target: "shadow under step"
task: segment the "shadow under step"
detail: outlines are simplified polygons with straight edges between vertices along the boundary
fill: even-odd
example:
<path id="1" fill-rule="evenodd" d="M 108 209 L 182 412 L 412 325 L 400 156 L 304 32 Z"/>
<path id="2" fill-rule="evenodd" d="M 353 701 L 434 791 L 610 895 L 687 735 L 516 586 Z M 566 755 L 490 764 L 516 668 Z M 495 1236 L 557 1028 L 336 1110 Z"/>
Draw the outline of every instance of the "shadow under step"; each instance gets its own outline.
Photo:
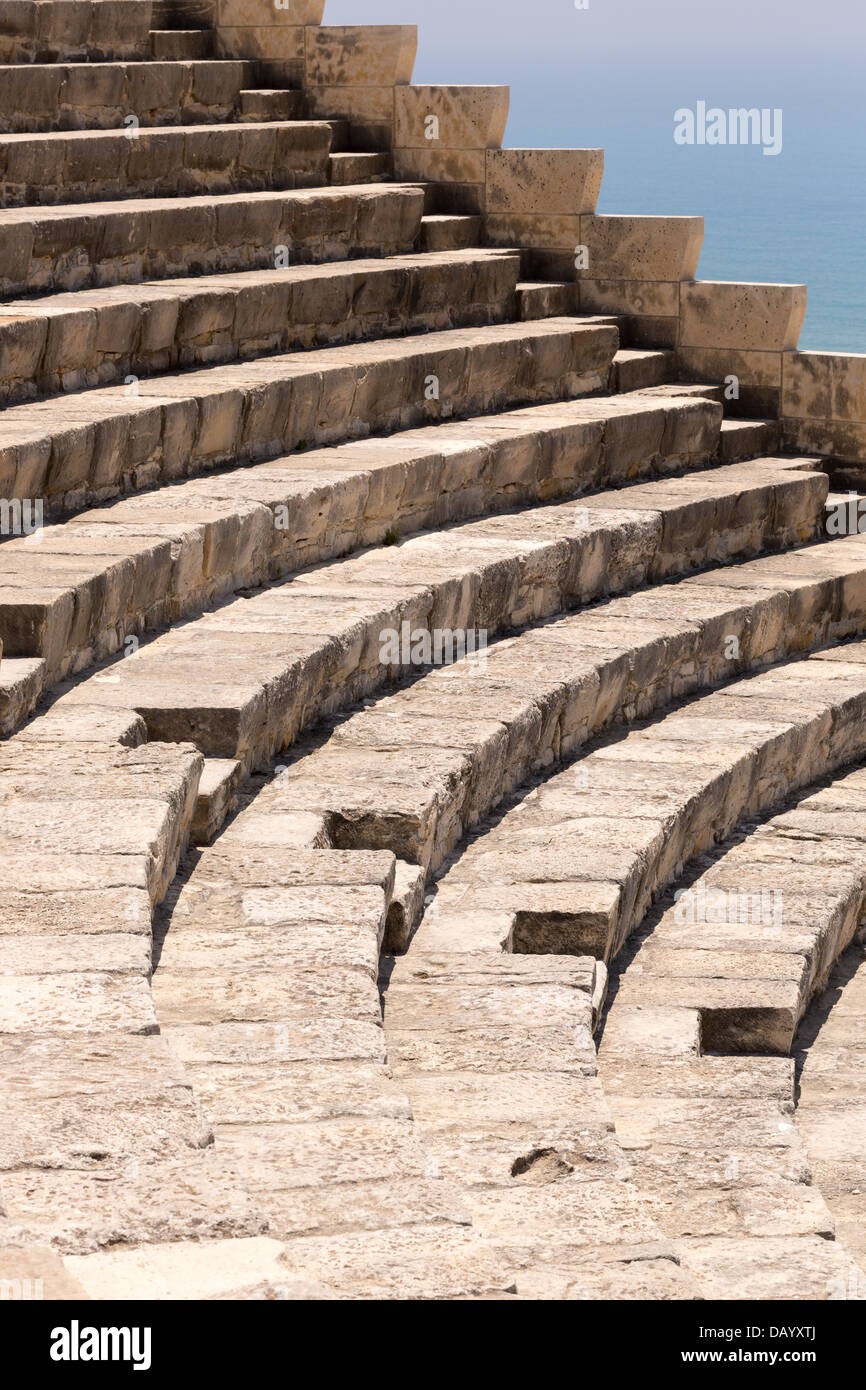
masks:
<path id="1" fill-rule="evenodd" d="M 300 119 L 303 114 L 303 93 L 298 89 L 246 89 L 240 91 L 240 113 L 243 120 L 250 121 L 267 121 Z"/>
<path id="2" fill-rule="evenodd" d="M 780 443 L 780 432 L 778 420 L 722 420 L 718 459 L 723 463 L 740 461 L 776 451 Z"/>
<path id="3" fill-rule="evenodd" d="M 150 35 L 152 57 L 157 60 L 192 60 L 212 57 L 214 53 L 214 37 L 211 30 L 151 30 Z"/>
<path id="4" fill-rule="evenodd" d="M 419 250 L 426 252 L 446 251 L 468 249 L 482 245 L 482 220 L 481 216 L 440 214 L 422 216 L 419 243 Z"/>
<path id="5" fill-rule="evenodd" d="M 578 282 L 546 281 L 520 281 L 517 287 L 517 317 L 524 322 L 551 317 L 565 316 L 578 313 Z"/>
<path id="6" fill-rule="evenodd" d="M 611 374 L 611 390 L 619 392 L 639 391 L 650 387 L 663 385 L 674 380 L 676 371 L 676 352 L 666 349 L 652 350 L 620 349 L 614 357 Z"/>
<path id="7" fill-rule="evenodd" d="M 329 160 L 330 180 L 331 184 L 345 186 L 379 182 L 390 177 L 392 172 L 392 161 L 390 155 L 382 153 L 339 152 L 330 154 Z"/>

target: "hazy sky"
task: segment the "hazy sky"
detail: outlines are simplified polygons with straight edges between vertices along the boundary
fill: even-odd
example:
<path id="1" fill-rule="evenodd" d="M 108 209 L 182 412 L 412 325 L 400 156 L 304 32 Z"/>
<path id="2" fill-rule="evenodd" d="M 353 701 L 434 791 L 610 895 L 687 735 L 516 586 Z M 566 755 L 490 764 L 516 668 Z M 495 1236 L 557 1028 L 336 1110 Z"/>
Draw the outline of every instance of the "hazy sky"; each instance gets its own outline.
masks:
<path id="1" fill-rule="evenodd" d="M 415 81 L 500 82 L 512 85 L 512 110 L 507 143 L 585 144 L 603 137 L 603 126 L 663 105 L 665 112 L 705 97 L 711 104 L 848 106 L 861 113 L 866 65 L 866 5 L 860 0 L 589 0 L 589 10 L 575 10 L 573 0 L 362 0 L 326 0 L 325 23 L 416 22 L 420 32 Z"/>
<path id="2" fill-rule="evenodd" d="M 512 146 L 595 146 L 605 148 L 605 173 L 598 211 L 707 214 L 707 234 L 699 273 L 708 278 L 808 281 L 810 288 L 807 330 L 811 345 L 866 349 L 866 0 L 589 0 L 589 10 L 576 10 L 572 0 L 326 0 L 325 23 L 416 23 L 420 32 L 415 82 L 504 83 L 512 89 L 506 144 Z M 673 111 L 704 101 L 710 106 L 783 108 L 784 148 L 779 158 L 765 158 L 757 148 L 693 149 L 673 144 Z"/>

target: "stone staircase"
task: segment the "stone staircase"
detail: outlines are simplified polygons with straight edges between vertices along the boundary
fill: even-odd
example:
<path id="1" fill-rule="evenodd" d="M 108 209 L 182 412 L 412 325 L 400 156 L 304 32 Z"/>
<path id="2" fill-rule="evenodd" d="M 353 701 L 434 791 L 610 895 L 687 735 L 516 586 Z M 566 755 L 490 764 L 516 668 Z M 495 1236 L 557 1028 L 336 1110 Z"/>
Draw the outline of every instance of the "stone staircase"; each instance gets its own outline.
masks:
<path id="1" fill-rule="evenodd" d="M 862 1298 L 865 1216 L 851 1189 L 860 1171 L 836 1138 L 862 1106 L 862 1077 L 846 1052 L 845 1100 L 824 1096 L 820 993 L 845 969 L 866 908 L 860 822 L 866 752 L 866 541 L 829 523 L 866 458 L 865 359 L 797 351 L 805 288 L 697 281 L 702 219 L 596 215 L 602 151 L 503 149 L 507 88 L 412 85 L 413 26 L 323 26 L 323 1 L 1 0 L 0 7 L 0 543 L 0 1278 L 34 1272 L 52 1298 Z M 755 892 L 773 921 L 749 917 Z M 797 1097 L 792 1049 L 808 1084 Z"/>

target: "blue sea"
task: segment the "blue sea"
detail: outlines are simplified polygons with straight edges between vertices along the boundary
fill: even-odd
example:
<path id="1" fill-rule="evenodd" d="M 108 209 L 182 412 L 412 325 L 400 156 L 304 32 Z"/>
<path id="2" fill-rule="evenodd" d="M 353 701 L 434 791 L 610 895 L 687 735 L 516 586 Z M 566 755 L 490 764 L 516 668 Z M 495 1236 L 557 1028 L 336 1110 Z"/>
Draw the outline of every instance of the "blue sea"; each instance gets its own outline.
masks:
<path id="1" fill-rule="evenodd" d="M 833 102 L 820 92 L 797 91 L 792 101 L 785 82 L 683 80 L 668 73 L 642 93 L 632 84 L 628 98 L 596 81 L 567 90 L 553 82 L 541 100 L 536 78 L 528 74 L 513 83 L 507 145 L 597 145 L 605 150 L 605 172 L 598 207 L 600 213 L 688 214 L 705 216 L 705 235 L 698 276 L 705 279 L 778 281 L 808 284 L 807 312 L 800 347 L 866 353 L 866 124 L 862 104 Z M 694 111 L 699 100 L 724 108 L 743 106 L 782 110 L 782 150 L 777 156 L 765 156 L 760 146 L 687 146 L 674 143 L 674 111 L 683 106 Z"/>
<path id="2" fill-rule="evenodd" d="M 782 281 L 808 284 L 808 308 L 800 346 L 866 353 L 866 106 L 863 99 L 866 13 L 860 0 L 733 0 L 592 0 L 582 14 L 567 0 L 451 0 L 425 6 L 414 0 L 365 0 L 366 21 L 417 21 L 421 33 L 414 82 L 505 83 L 512 87 L 506 146 L 603 147 L 606 171 L 597 210 L 610 213 L 700 214 L 705 217 L 705 240 L 698 276 L 709 279 Z M 679 146 L 673 141 L 674 111 L 701 102 L 717 108 L 783 109 L 783 148 L 775 158 L 752 146 Z M 328 0 L 328 22 L 350 22 L 358 7 L 351 0 Z"/>
<path id="3" fill-rule="evenodd" d="M 807 312 L 799 346 L 866 353 L 866 143 L 862 135 L 824 121 L 821 125 L 783 108 L 783 147 L 779 156 L 764 156 L 759 147 L 687 147 L 673 144 L 671 114 L 660 124 L 611 129 L 605 143 L 605 173 L 598 210 L 604 213 L 636 212 L 704 215 L 705 235 L 698 274 L 701 279 L 778 281 L 808 284 Z"/>

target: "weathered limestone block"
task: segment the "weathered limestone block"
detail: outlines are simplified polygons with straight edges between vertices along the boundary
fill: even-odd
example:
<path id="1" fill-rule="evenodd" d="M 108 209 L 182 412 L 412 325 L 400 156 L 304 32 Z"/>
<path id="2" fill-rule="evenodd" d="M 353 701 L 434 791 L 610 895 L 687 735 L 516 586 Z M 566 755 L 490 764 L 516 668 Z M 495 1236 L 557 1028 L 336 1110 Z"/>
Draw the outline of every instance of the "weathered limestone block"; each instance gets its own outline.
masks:
<path id="1" fill-rule="evenodd" d="M 50 111 L 56 112 L 61 102 L 61 91 L 68 69 L 49 65 L 31 66 L 23 65 L 19 67 L 10 67 L 4 72 L 0 81 L 0 129 L 9 130 L 18 128 L 34 130 L 40 127 L 30 123 Z M 16 117 L 28 123 L 16 126 Z"/>
<path id="2" fill-rule="evenodd" d="M 851 1286 L 851 1259 L 840 1243 L 815 1235 L 796 1237 L 700 1240 L 691 1238 L 679 1241 L 677 1246 L 683 1267 L 697 1279 L 705 1298 L 729 1300 L 823 1300 L 859 1295 L 843 1292 Z"/>
<path id="3" fill-rule="evenodd" d="M 423 915 L 425 876 L 423 869 L 418 866 L 398 859 L 395 871 L 395 884 L 387 914 L 384 945 L 388 952 L 405 951 L 418 923 Z"/>
<path id="4" fill-rule="evenodd" d="M 414 332 L 497 322 L 509 318 L 520 269 L 519 258 L 496 250 L 439 254 L 411 260 L 394 257 L 345 262 L 341 266 L 284 268 L 236 276 L 140 285 L 123 293 L 117 288 L 79 291 L 73 303 L 46 298 L 9 304 L 8 318 L 0 317 L 0 402 L 18 401 L 42 394 L 106 384 L 131 374 L 251 356 L 264 351 L 291 350 L 396 332 Z"/>
<path id="5" fill-rule="evenodd" d="M 866 460 L 866 355 L 807 351 L 795 351 L 782 355 L 782 395 L 781 410 L 783 438 L 787 446 L 797 449 L 804 447 L 848 461 L 859 462 Z"/>
<path id="6" fill-rule="evenodd" d="M 651 282 L 676 282 L 693 279 L 696 273 L 703 238 L 704 218 L 698 217 L 587 215 L 581 221 L 582 239 L 588 250 L 589 267 L 580 276 L 581 280 L 606 279 Z"/>
<path id="7" fill-rule="evenodd" d="M 574 216 L 594 212 L 603 172 L 603 151 L 596 149 L 507 149 L 489 151 L 487 157 L 488 213 L 506 213 L 525 216 Z"/>
<path id="8" fill-rule="evenodd" d="M 493 439 L 487 419 L 436 427 L 435 436 L 422 431 L 319 450 L 185 484 L 78 515 L 74 523 L 44 528 L 36 561 L 29 541 L 12 538 L 0 550 L 0 627 L 12 655 L 39 652 L 50 658 L 52 679 L 118 648 L 125 633 L 179 616 L 221 594 L 371 542 L 378 544 L 390 526 L 413 530 L 435 521 L 463 520 L 487 508 L 498 512 L 515 501 L 541 501 L 572 492 L 578 479 L 599 485 L 685 462 L 703 463 L 714 453 L 721 407 L 711 402 L 670 400 L 663 408 L 636 401 L 607 406 L 590 400 L 501 416 Z M 794 474 L 777 492 L 793 524 L 802 505 L 802 535 L 809 535 L 827 483 L 823 474 Z M 625 582 L 636 558 L 618 525 L 620 562 L 607 561 L 609 579 Z M 767 490 L 756 476 L 739 504 L 747 521 L 759 498 L 770 516 Z M 712 507 L 699 509 L 704 529 L 712 517 L 735 537 L 738 529 Z M 538 604 L 539 575 L 537 562 L 522 587 L 531 602 Z M 605 497 L 590 500 L 586 521 L 605 522 L 598 510 Z M 526 521 L 515 518 L 506 525 L 510 542 L 522 535 Z M 291 521 L 283 531 L 273 527 L 273 514 L 286 507 Z M 571 531 L 574 516 L 567 510 L 548 517 Z M 595 593 L 600 575 L 585 574 L 585 596 Z M 675 501 L 670 528 L 686 515 Z M 332 494 L 330 506 L 322 513 L 323 486 Z M 719 476 L 722 499 L 728 486 L 728 473 Z M 43 585 L 44 571 L 51 570 L 54 588 Z M 651 556 L 644 554 L 636 576 L 641 577 Z M 624 493 L 605 494 L 615 507 Z M 470 694 L 481 713 L 481 691 Z M 657 521 L 651 529 L 657 541 L 662 537 Z M 92 567 L 79 569 L 79 555 Z M 136 568 L 131 585 L 128 561 Z"/>
<path id="9" fill-rule="evenodd" d="M 182 376 L 169 394 L 166 378 L 142 379 L 137 397 L 128 397 L 125 387 L 105 388 L 78 396 L 74 405 L 48 400 L 8 409 L 9 444 L 0 450 L 0 484 L 22 497 L 45 496 L 55 502 L 71 494 L 107 495 L 136 469 L 148 464 L 149 478 L 175 479 L 197 459 L 223 460 L 272 456 L 301 440 L 330 442 L 320 434 L 324 423 L 334 439 L 369 433 L 375 419 L 387 430 L 526 402 L 587 394 L 604 382 L 617 335 L 612 328 L 580 327 L 568 319 L 528 325 L 500 325 L 331 349 L 326 359 L 308 352 L 299 359 L 272 357 L 258 363 Z M 52 453 L 39 452 L 39 481 L 31 471 L 30 449 L 53 438 Z M 425 382 L 431 372 L 440 379 L 439 400 L 425 397 Z M 328 424 L 318 403 L 323 393 L 329 397 Z M 13 442 L 16 423 L 26 434 L 20 445 Z M 26 423 L 21 412 L 36 412 Z"/>
<path id="10" fill-rule="evenodd" d="M 413 25 L 370 25 L 366 26 L 341 26 L 309 27 L 305 32 L 306 62 L 306 84 L 310 86 L 342 86 L 379 87 L 407 83 L 411 80 L 417 46 L 417 27 Z"/>
<path id="11" fill-rule="evenodd" d="M 206 760 L 199 783 L 195 816 L 191 830 L 192 841 L 197 844 L 206 844 L 210 842 L 234 807 L 236 790 L 241 770 L 240 764 L 235 760 Z"/>
<path id="12" fill-rule="evenodd" d="M 389 150 L 394 142 L 394 94 L 396 85 L 410 83 L 417 46 L 417 27 L 409 25 L 331 26 L 319 27 L 309 25 L 303 31 L 305 49 L 303 83 L 310 113 L 325 118 L 343 118 L 350 122 L 349 136 L 353 149 L 361 151 Z"/>
<path id="13" fill-rule="evenodd" d="M 239 1290 L 268 1283 L 271 1297 L 292 1297 L 292 1292 L 279 1292 L 292 1282 L 287 1267 L 279 1258 L 284 1248 L 280 1242 L 262 1236 L 242 1239 L 178 1241 L 83 1255 L 67 1256 L 62 1263 L 70 1278 L 86 1290 L 85 1297 L 96 1299 L 205 1299 L 237 1296 Z M 297 1295 L 319 1298 L 322 1290 L 317 1288 Z"/>
<path id="14" fill-rule="evenodd" d="M 333 133 L 325 122 L 271 122 L 245 126 L 241 124 L 182 126 L 140 130 L 135 140 L 129 140 L 125 131 L 94 130 L 30 135 L 0 135 L 0 190 L 7 207 L 60 202 L 77 202 L 135 194 L 211 192 L 229 194 L 237 189 L 261 190 L 323 183 Z"/>
<path id="15" fill-rule="evenodd" d="M 145 59 L 150 57 L 151 4 L 146 0 L 35 0 L 4 0 L 0 7 L 0 62 L 23 63 L 39 63 L 77 59 L 103 60 L 122 59 Z"/>
<path id="16" fill-rule="evenodd" d="M 861 943 L 842 956 L 829 977 L 826 993 L 817 1000 L 798 1032 L 798 1060 L 801 1065 L 799 1099 L 795 1120 L 805 1143 L 816 1186 L 820 1188 L 835 1217 L 836 1233 L 863 1270 L 866 1265 L 866 1226 L 864 1222 L 864 1129 L 863 1082 L 866 1057 L 860 1025 L 866 981 Z M 852 1269 L 852 1278 L 836 1287 L 832 1297 L 855 1296 L 863 1291 L 862 1276 Z M 829 792 L 840 787 L 836 782 Z"/>
<path id="17" fill-rule="evenodd" d="M 216 42 L 219 57 L 241 59 L 279 65 L 285 87 L 299 86 L 303 80 L 304 66 L 304 28 L 277 24 L 266 25 L 260 24 L 243 26 L 225 25 L 217 29 Z"/>
<path id="18" fill-rule="evenodd" d="M 395 88 L 395 173 L 398 178 L 430 182 L 438 186 L 428 190 L 428 205 L 438 212 L 459 211 L 465 214 L 484 212 L 487 150 L 501 146 L 508 112 L 509 92 L 508 87 L 405 86 Z"/>
<path id="19" fill-rule="evenodd" d="M 251 1196 L 225 1176 L 219 1160 L 212 1149 L 190 1157 L 133 1165 L 106 1173 L 56 1170 L 24 1170 L 4 1175 L 3 1188 L 8 1222 L 29 1239 L 50 1240 L 55 1248 L 74 1255 L 88 1254 L 109 1246 L 261 1235 L 267 1228 L 267 1218 Z M 177 1200 L 178 1191 L 183 1191 L 182 1203 Z"/>
<path id="20" fill-rule="evenodd" d="M 680 282 L 694 279 L 703 237 L 703 218 L 693 217 L 617 216 L 584 216 L 580 222 L 580 244 L 585 250 L 586 268 L 576 270 L 580 288 L 580 307 L 583 312 L 613 312 L 626 315 L 625 342 L 676 347 L 679 312 Z"/>
<path id="21" fill-rule="evenodd" d="M 211 199 L 166 199 L 152 204 L 150 213 L 130 212 L 122 203 L 99 221 L 78 216 L 41 222 L 36 229 L 26 217 L 9 227 L 10 273 L 15 273 L 26 259 L 22 289 L 28 284 L 74 288 L 94 281 L 100 264 L 100 279 L 128 279 L 130 261 L 142 273 L 162 278 L 200 269 L 246 269 L 274 264 L 274 247 L 284 244 L 289 248 L 292 263 L 342 259 L 367 247 L 377 255 L 410 250 L 417 232 L 423 205 L 422 190 L 395 188 L 348 192 L 340 189 L 311 189 L 303 192 L 224 196 Z M 74 270 L 68 265 L 74 256 L 82 269 Z"/>
<path id="22" fill-rule="evenodd" d="M 699 281 L 680 288 L 679 368 L 682 378 L 717 381 L 736 376 L 739 394 L 731 397 L 732 412 L 772 417 L 780 415 L 783 354 L 795 350 L 806 310 L 806 286 Z"/>
<path id="23" fill-rule="evenodd" d="M 306 88 L 305 95 L 310 115 L 317 119 L 344 119 L 354 123 L 350 135 L 354 147 L 364 149 L 364 141 L 372 149 L 387 147 L 387 141 L 391 134 L 393 121 L 394 89 L 389 86 L 357 86 L 345 85 L 341 86 L 317 86 Z M 377 131 L 382 137 L 378 146 L 372 143 L 377 137 Z"/>
<path id="24" fill-rule="evenodd" d="M 520 246 L 532 253 L 527 258 L 532 274 L 558 279 L 574 279 L 577 248 L 580 244 L 580 217 L 595 211 L 603 170 L 603 150 L 507 149 L 488 150 L 486 158 L 486 231 L 489 242 L 498 245 Z"/>
<path id="25" fill-rule="evenodd" d="M 697 281 L 682 290 L 681 345 L 690 348 L 733 348 L 745 352 L 790 352 L 796 348 L 806 308 L 806 286 L 796 285 Z"/>
<path id="26" fill-rule="evenodd" d="M 180 24 L 187 29 L 211 29 L 216 25 L 218 0 L 152 0 L 152 29 L 169 29 Z"/>
<path id="27" fill-rule="evenodd" d="M 0 670 L 0 733 L 8 734 L 26 719 L 35 707 L 45 687 L 47 672 L 47 663 L 40 658 L 26 658 L 18 660 L 4 658 Z"/>
<path id="28" fill-rule="evenodd" d="M 505 86 L 457 86 L 412 84 L 397 88 L 394 94 L 395 116 L 395 147 L 407 150 L 466 150 L 499 149 L 504 135 L 509 106 L 509 88 Z"/>

